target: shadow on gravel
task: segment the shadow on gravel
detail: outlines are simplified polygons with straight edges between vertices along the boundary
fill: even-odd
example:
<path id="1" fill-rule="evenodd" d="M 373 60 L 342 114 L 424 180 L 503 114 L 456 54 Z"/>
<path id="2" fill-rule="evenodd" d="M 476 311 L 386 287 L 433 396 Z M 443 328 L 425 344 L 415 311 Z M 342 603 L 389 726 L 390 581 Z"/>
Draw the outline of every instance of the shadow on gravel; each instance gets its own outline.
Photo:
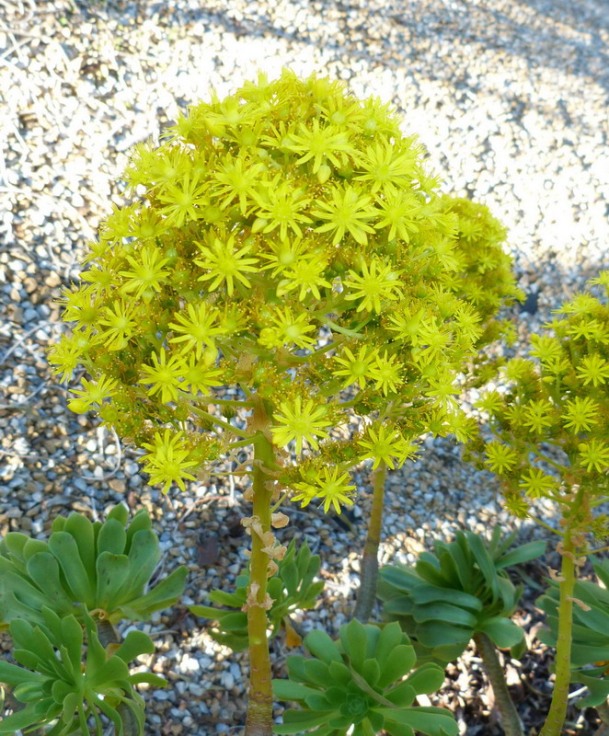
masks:
<path id="1" fill-rule="evenodd" d="M 344 0 L 335 2 L 326 24 L 323 11 L 317 11 L 319 23 L 316 28 L 305 27 L 306 15 L 294 9 L 294 25 L 279 25 L 285 20 L 276 18 L 272 4 L 253 3 L 246 11 L 223 4 L 218 7 L 178 8 L 169 11 L 165 3 L 140 1 L 105 3 L 104 11 L 118 18 L 126 13 L 144 18 L 143 6 L 147 6 L 146 16 L 157 15 L 160 25 L 176 26 L 196 22 L 220 27 L 237 37 L 276 37 L 296 43 L 318 46 L 340 58 L 359 59 L 369 64 L 396 68 L 411 65 L 417 73 L 430 78 L 452 79 L 467 76 L 467 71 L 462 65 L 463 53 L 451 55 L 453 46 L 469 44 L 482 50 L 496 51 L 522 57 L 531 71 L 540 66 L 594 80 L 609 94 L 609 54 L 600 34 L 601 29 L 609 33 L 609 15 L 605 2 L 574 3 L 570 0 L 516 0 L 500 9 L 494 9 L 491 3 L 478 4 L 470 0 L 434 0 L 422 16 L 413 3 L 394 2 L 367 12 L 359 2 Z M 75 4 L 85 16 L 90 11 L 90 5 L 83 0 Z M 307 13 L 315 14 L 314 5 Z M 430 64 L 436 56 L 435 68 Z"/>
<path id="2" fill-rule="evenodd" d="M 516 0 L 521 4 L 527 5 L 536 12 L 547 17 L 558 23 L 566 23 L 575 31 L 581 30 L 582 22 L 586 24 L 586 29 L 595 33 L 592 42 L 599 41 L 599 29 L 609 33 L 609 14 L 607 4 L 602 0 L 598 0 L 594 3 L 588 2 L 584 4 L 571 2 L 573 0 Z"/>

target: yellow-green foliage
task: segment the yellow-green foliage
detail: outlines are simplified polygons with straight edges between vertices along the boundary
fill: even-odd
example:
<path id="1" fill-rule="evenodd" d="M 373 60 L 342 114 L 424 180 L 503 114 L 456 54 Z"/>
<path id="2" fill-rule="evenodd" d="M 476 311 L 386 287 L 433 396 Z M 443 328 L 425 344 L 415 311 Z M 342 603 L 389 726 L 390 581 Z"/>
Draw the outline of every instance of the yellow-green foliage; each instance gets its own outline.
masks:
<path id="1" fill-rule="evenodd" d="M 98 410 L 104 422 L 147 451 L 142 463 L 154 483 L 183 485 L 204 465 L 249 442 L 256 427 L 236 429 L 234 415 L 263 400 L 276 448 L 292 447 L 300 462 L 283 466 L 281 479 L 305 505 L 316 496 L 337 507 L 351 498 L 347 469 L 365 458 L 394 467 L 415 452 L 414 440 L 425 430 L 470 432 L 456 411 L 453 374 L 493 332 L 492 318 L 499 307 L 517 294 L 501 244 L 505 232 L 483 206 L 438 195 L 437 182 L 423 167 L 423 148 L 413 139 L 401 135 L 397 118 L 375 98 L 361 102 L 344 92 L 343 85 L 314 77 L 304 81 L 285 71 L 278 81 L 249 83 L 233 96 L 193 107 L 160 147 L 139 146 L 125 175 L 138 201 L 112 212 L 87 257 L 81 285 L 65 295 L 65 319 L 76 324 L 52 352 L 52 361 L 66 381 L 79 364 L 90 374 L 69 404 L 74 411 Z M 333 428 L 348 427 L 356 414 L 370 419 L 364 432 L 333 434 Z"/>
<path id="2" fill-rule="evenodd" d="M 487 391 L 479 402 L 479 408 L 490 416 L 490 425 L 495 438 L 484 445 L 478 444 L 478 451 L 484 453 L 486 467 L 502 477 L 510 509 L 520 515 L 527 515 L 531 499 L 543 497 L 555 501 L 567 515 L 572 502 L 574 489 L 583 489 L 586 499 L 577 528 L 604 536 L 609 531 L 606 516 L 593 517 L 590 512 L 596 504 L 606 500 L 609 489 L 609 317 L 609 272 L 604 272 L 590 284 L 600 286 L 597 297 L 592 292 L 579 294 L 557 311 L 557 317 L 549 323 L 545 334 L 532 336 L 531 359 L 517 358 L 507 363 L 503 371 L 507 387 L 506 392 Z"/>

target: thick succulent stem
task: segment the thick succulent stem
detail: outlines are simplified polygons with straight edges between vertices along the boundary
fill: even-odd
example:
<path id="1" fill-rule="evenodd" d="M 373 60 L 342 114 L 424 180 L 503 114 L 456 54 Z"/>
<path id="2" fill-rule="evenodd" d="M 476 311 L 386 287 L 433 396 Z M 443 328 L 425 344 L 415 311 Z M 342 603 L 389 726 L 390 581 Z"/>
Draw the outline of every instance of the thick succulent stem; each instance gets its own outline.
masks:
<path id="1" fill-rule="evenodd" d="M 493 691 L 496 707 L 505 736 L 523 736 L 524 732 L 521 720 L 509 693 L 500 661 L 494 644 L 486 634 L 479 632 L 474 635 L 474 643 L 483 663 L 485 671 Z"/>
<path id="2" fill-rule="evenodd" d="M 250 565 L 250 584 L 248 598 L 248 624 L 250 676 L 245 736 L 272 736 L 272 694 L 271 671 L 267 630 L 268 623 L 265 602 L 267 591 L 267 581 L 269 557 L 263 550 L 264 543 L 259 534 L 252 530 L 252 547 Z M 259 520 L 262 533 L 270 532 L 271 528 L 271 516 L 272 490 L 269 486 L 270 477 L 267 471 L 274 467 L 274 451 L 271 443 L 263 432 L 259 430 L 254 441 L 253 504 L 253 516 Z"/>
<path id="3" fill-rule="evenodd" d="M 358 590 L 356 604 L 354 612 L 354 617 L 363 623 L 367 622 L 370 617 L 375 601 L 379 566 L 378 559 L 378 552 L 382 531 L 383 511 L 386 471 L 385 463 L 381 463 L 372 475 L 373 494 L 371 511 L 364 550 L 360 564 L 360 586 Z"/>
<path id="4" fill-rule="evenodd" d="M 555 678 L 554 687 L 550 709 L 539 736 L 560 736 L 566 717 L 570 682 L 571 678 L 570 664 L 571 656 L 573 595 L 576 578 L 576 569 L 573 540 L 570 528 L 568 524 L 564 532 L 563 541 L 559 605 L 558 610 L 558 633 L 555 660 Z"/>

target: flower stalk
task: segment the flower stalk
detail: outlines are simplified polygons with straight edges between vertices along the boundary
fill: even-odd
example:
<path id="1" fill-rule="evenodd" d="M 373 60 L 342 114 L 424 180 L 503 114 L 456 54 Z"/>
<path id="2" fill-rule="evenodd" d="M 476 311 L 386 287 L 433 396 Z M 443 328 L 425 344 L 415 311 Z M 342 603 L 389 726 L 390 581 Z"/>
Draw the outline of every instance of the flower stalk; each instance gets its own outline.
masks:
<path id="1" fill-rule="evenodd" d="M 381 462 L 372 474 L 372 485 L 373 489 L 371 510 L 365 545 L 360 564 L 360 586 L 358 590 L 356 604 L 353 617 L 365 624 L 369 619 L 375 602 L 379 567 L 378 554 L 382 530 L 384 499 L 386 475 L 386 464 Z"/>
<path id="2" fill-rule="evenodd" d="M 550 709 L 539 736 L 560 736 L 566 718 L 569 690 L 571 679 L 571 659 L 573 616 L 573 597 L 576 578 L 575 550 L 573 540 L 573 532 L 569 524 L 565 529 L 562 547 L 561 580 L 559 586 L 558 631 L 555 660 L 555 682 Z M 574 509 L 578 508 L 577 500 L 581 500 L 582 491 L 580 488 Z"/>
<path id="3" fill-rule="evenodd" d="M 272 736 L 272 701 L 271 670 L 267 632 L 267 584 L 270 558 L 263 549 L 265 545 L 262 535 L 271 531 L 271 509 L 273 490 L 269 483 L 269 472 L 273 467 L 275 459 L 272 443 L 268 440 L 263 431 L 259 431 L 254 439 L 253 502 L 253 516 L 259 521 L 262 534 L 252 532 L 252 545 L 250 565 L 250 582 L 247 606 L 250 670 L 250 675 L 247 718 L 245 736 Z"/>

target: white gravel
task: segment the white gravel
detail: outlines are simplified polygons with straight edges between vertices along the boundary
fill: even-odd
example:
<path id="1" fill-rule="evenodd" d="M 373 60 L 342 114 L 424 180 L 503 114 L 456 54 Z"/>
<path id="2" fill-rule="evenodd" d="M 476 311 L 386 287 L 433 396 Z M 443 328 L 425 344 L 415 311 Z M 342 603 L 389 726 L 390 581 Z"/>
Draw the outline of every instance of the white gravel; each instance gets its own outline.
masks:
<path id="1" fill-rule="evenodd" d="M 347 80 L 352 92 L 391 100 L 403 116 L 405 133 L 418 133 L 448 191 L 483 201 L 506 224 L 519 281 L 529 297 L 519 325 L 522 338 L 601 267 L 609 268 L 609 8 L 606 0 L 371 0 L 176 0 L 172 2 L 132 1 L 0 0 L 0 501 L 0 535 L 14 529 L 43 535 L 55 513 L 86 509 L 93 517 L 120 500 L 151 507 L 166 551 L 166 570 L 183 561 L 192 569 L 187 593 L 191 601 L 205 602 L 207 590 L 232 578 L 242 555 L 236 531 L 239 515 L 221 481 L 166 498 L 146 487 L 131 452 L 89 418 L 67 412 L 65 391 L 49 373 L 44 350 L 62 331 L 56 299 L 62 287 L 78 277 L 78 261 L 102 219 L 121 198 L 121 174 L 133 143 L 157 136 L 186 107 L 216 90 L 222 96 L 262 70 L 275 77 L 285 65 L 304 75 L 314 72 Z M 202 623 L 180 607 L 148 624 L 159 650 L 148 663 L 171 680 L 170 690 L 149 692 L 147 735 L 242 733 L 244 660 L 211 642 Z M 389 486 L 383 560 L 407 558 L 429 543 L 431 532 L 449 535 L 456 525 L 483 528 L 493 522 L 500 511 L 492 479 L 463 465 L 449 442 L 436 442 L 416 464 L 392 476 Z M 298 528 L 321 552 L 327 572 L 326 610 L 304 615 L 305 628 L 325 620 L 331 630 L 346 618 L 356 583 L 357 555 L 365 529 L 357 519 L 348 533 L 313 511 L 298 517 Z M 366 494 L 357 509 L 366 519 Z"/>

